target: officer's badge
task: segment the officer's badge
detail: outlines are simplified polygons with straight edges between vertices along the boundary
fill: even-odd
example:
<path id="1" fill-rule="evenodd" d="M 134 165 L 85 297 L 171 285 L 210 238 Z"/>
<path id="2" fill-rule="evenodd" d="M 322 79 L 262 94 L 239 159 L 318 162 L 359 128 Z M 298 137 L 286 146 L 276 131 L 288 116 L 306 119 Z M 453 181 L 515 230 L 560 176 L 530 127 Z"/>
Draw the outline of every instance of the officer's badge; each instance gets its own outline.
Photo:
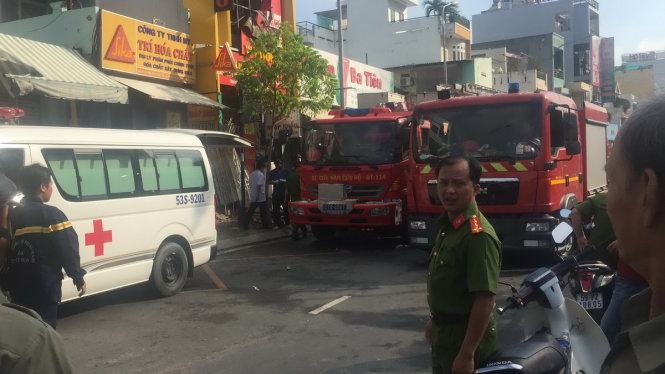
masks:
<path id="1" fill-rule="evenodd" d="M 482 226 L 481 225 L 480 220 L 476 215 L 472 215 L 469 220 L 471 231 L 473 234 L 477 234 L 483 232 L 484 230 Z"/>

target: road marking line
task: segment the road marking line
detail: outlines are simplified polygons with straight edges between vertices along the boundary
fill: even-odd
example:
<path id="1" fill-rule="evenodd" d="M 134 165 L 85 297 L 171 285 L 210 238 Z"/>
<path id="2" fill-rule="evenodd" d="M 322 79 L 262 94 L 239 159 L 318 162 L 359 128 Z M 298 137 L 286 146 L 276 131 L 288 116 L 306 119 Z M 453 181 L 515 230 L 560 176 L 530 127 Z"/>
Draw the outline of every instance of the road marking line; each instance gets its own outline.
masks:
<path id="1" fill-rule="evenodd" d="M 348 251 L 344 251 L 339 251 L 329 252 L 313 253 L 309 253 L 286 255 L 281 255 L 259 256 L 246 257 L 232 258 L 219 258 L 219 257 L 212 261 L 209 262 L 214 263 L 232 261 L 241 261 L 261 259 L 272 259 L 283 258 L 304 257 L 319 256 L 326 255 L 330 255 L 343 253 L 344 254 L 348 253 Z"/>
<path id="2" fill-rule="evenodd" d="M 322 312 L 340 303 L 345 301 L 351 297 L 352 296 L 343 296 L 324 305 L 316 309 L 309 312 L 309 314 L 313 315 L 317 315 Z"/>
<path id="3" fill-rule="evenodd" d="M 202 268 L 216 287 L 223 290 L 228 290 L 228 288 L 207 263 L 200 266 L 202 267 Z"/>

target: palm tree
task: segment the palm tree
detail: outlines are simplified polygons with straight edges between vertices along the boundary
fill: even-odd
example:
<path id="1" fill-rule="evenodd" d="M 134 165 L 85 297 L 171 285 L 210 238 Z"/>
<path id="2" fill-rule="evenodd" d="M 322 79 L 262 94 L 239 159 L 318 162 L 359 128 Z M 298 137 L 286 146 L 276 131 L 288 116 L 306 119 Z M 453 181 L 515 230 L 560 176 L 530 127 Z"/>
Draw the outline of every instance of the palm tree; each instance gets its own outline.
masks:
<path id="1" fill-rule="evenodd" d="M 426 14 L 428 17 L 434 14 L 440 17 L 445 16 L 446 20 L 452 15 L 458 15 L 458 5 L 455 3 L 450 1 L 436 0 L 427 0 L 422 3 L 425 8 Z M 443 15 L 445 6 L 445 15 Z"/>

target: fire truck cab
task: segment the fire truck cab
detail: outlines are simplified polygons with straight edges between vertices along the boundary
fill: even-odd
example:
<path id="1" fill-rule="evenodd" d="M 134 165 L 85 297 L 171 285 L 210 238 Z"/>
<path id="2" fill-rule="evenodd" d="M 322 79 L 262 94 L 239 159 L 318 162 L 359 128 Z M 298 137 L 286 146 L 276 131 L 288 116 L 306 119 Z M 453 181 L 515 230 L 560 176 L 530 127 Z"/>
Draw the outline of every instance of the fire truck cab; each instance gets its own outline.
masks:
<path id="1" fill-rule="evenodd" d="M 588 194 L 605 188 L 606 137 L 607 113 L 602 107 L 587 102 L 579 108 L 571 98 L 550 92 L 518 93 L 454 98 L 421 104 L 415 108 L 411 134 L 413 155 L 410 161 L 410 172 L 408 200 L 409 234 L 412 247 L 431 248 L 439 228 L 438 217 L 444 212 L 437 193 L 437 178 L 434 174 L 435 167 L 441 159 L 455 152 L 470 154 L 479 160 L 483 168 L 480 194 L 476 197 L 479 207 L 496 229 L 505 250 L 528 250 L 564 254 L 572 249 L 572 239 L 560 246 L 552 242 L 551 233 L 557 222 L 559 209 L 571 208 Z"/>
<path id="2" fill-rule="evenodd" d="M 406 232 L 403 216 L 405 211 L 408 162 L 411 153 L 409 149 L 409 112 L 392 112 L 386 108 L 352 109 L 331 112 L 332 118 L 313 121 L 304 127 L 302 165 L 299 169 L 301 184 L 302 201 L 290 202 L 291 223 L 311 226 L 313 234 L 320 240 L 330 239 L 337 231 L 347 229 L 379 229 Z"/>

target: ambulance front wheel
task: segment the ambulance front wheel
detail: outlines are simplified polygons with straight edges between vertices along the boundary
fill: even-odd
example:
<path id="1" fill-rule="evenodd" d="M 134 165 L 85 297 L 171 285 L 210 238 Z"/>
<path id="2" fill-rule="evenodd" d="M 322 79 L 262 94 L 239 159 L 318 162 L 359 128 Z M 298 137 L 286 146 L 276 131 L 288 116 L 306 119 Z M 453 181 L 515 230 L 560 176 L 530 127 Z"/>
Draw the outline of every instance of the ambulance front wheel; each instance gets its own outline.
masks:
<path id="1" fill-rule="evenodd" d="M 166 242 L 159 250 L 154 260 L 151 278 L 153 285 L 158 293 L 163 296 L 171 296 L 179 292 L 184 286 L 187 280 L 188 268 L 188 261 L 186 252 L 180 244 L 172 242 Z"/>

